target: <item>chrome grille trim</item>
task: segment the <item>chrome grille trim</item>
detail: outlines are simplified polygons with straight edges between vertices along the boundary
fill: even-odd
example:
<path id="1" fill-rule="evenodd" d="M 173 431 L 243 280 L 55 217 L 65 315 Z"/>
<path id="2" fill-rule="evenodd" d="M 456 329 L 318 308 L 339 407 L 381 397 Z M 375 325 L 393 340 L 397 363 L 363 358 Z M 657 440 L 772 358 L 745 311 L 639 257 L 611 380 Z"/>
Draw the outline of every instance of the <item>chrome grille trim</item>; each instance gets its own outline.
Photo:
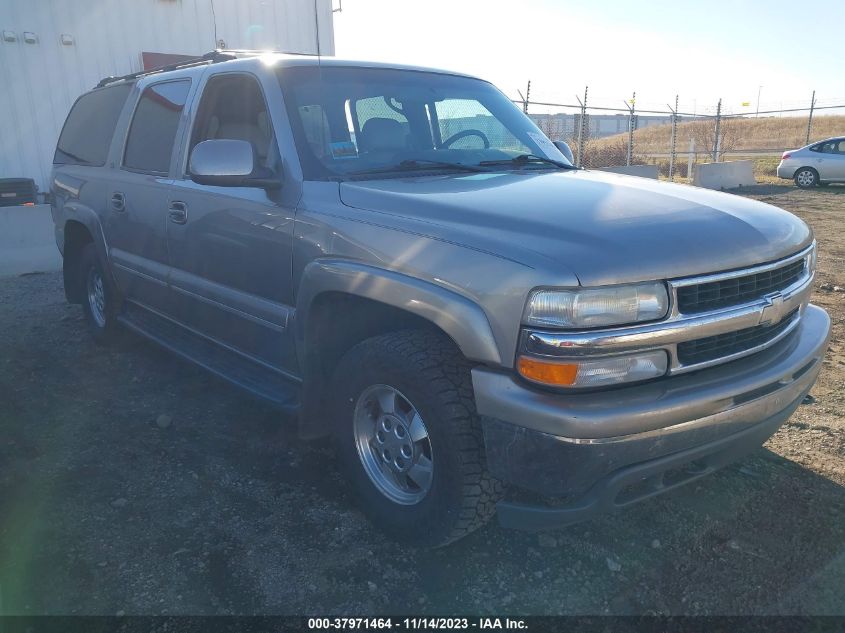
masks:
<path id="1" fill-rule="evenodd" d="M 533 329 L 523 329 L 520 340 L 520 349 L 529 355 L 550 358 L 571 358 L 604 356 L 630 352 L 663 349 L 669 354 L 669 376 L 706 368 L 750 355 L 770 347 L 790 334 L 797 326 L 809 300 L 815 275 L 810 265 L 805 266 L 803 275 L 793 284 L 780 291 L 779 314 L 785 318 L 793 312 L 790 325 L 770 339 L 759 345 L 730 355 L 692 364 L 682 364 L 678 357 L 677 347 L 679 343 L 755 327 L 766 323 L 767 310 L 772 306 L 771 293 L 755 300 L 706 312 L 687 314 L 679 313 L 677 306 L 677 287 L 739 277 L 778 268 L 811 255 L 815 244 L 787 258 L 771 263 L 735 271 L 668 281 L 671 305 L 669 315 L 661 321 L 645 324 L 587 331 L 541 331 Z"/>
<path id="2" fill-rule="evenodd" d="M 762 324 L 754 327 L 683 342 L 677 344 L 678 356 L 679 361 L 684 364 L 700 364 L 713 361 L 724 362 L 738 354 L 742 354 L 751 349 L 761 350 L 773 344 L 796 326 L 800 318 L 800 308 L 797 308 L 782 321 L 773 325 Z M 740 337 L 745 337 L 755 340 L 760 337 L 756 344 L 744 346 Z M 691 356 L 697 356 L 710 356 L 697 362 L 686 360 Z M 718 347 L 736 348 L 736 351 L 718 353 Z M 698 345 L 704 345 L 704 349 L 699 350 Z"/>
<path id="3" fill-rule="evenodd" d="M 676 287 L 675 291 L 678 299 L 678 312 L 685 314 L 693 314 L 711 311 L 757 299 L 770 293 L 779 292 L 801 278 L 807 265 L 806 258 L 802 258 L 774 269 L 737 277 L 710 282 Z"/>
<path id="4" fill-rule="evenodd" d="M 813 251 L 815 247 L 815 240 L 810 246 L 789 257 L 765 264 L 737 270 L 700 276 L 695 276 L 669 280 L 669 287 L 671 298 L 671 316 L 678 316 L 682 314 L 679 309 L 678 295 L 677 290 L 682 287 L 701 285 L 749 276 L 778 269 L 808 257 Z M 803 276 L 795 283 L 799 283 L 812 273 L 805 266 Z M 726 309 L 732 309 L 728 307 L 715 310 L 709 312 L 716 312 Z"/>

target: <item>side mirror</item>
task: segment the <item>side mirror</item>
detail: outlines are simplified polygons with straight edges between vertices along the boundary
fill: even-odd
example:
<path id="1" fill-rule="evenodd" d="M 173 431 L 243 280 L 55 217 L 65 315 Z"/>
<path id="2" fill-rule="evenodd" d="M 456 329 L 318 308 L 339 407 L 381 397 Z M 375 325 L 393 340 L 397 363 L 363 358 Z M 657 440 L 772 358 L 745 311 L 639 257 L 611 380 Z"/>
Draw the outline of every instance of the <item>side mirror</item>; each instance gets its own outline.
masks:
<path id="1" fill-rule="evenodd" d="M 575 165 L 574 155 L 570 147 L 566 142 L 562 141 L 553 141 L 554 146 L 569 160 L 569 162 Z"/>
<path id="2" fill-rule="evenodd" d="M 256 166 L 255 151 L 251 143 L 243 140 L 223 139 L 213 139 L 199 142 L 191 152 L 189 163 L 189 171 L 191 179 L 200 184 L 218 186 L 277 188 L 281 186 L 280 180 L 266 168 Z"/>

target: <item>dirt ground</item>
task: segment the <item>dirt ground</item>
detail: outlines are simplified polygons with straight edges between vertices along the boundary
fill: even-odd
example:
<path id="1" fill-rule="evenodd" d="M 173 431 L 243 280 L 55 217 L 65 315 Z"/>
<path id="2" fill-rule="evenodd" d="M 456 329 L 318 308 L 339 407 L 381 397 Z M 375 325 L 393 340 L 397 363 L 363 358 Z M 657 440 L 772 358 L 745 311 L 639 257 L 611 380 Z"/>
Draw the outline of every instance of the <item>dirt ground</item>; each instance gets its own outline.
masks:
<path id="1" fill-rule="evenodd" d="M 845 614 L 845 291 L 845 255 L 845 186 L 802 192 L 793 186 L 764 185 L 741 193 L 794 211 L 814 227 L 820 248 L 816 301 L 830 312 L 834 325 L 832 346 L 813 396 L 766 446 L 744 461 L 682 491 L 622 513 L 542 535 L 505 530 L 494 523 L 449 548 L 429 553 L 401 547 L 382 538 L 355 508 L 327 444 L 300 442 L 286 419 L 220 381 L 131 335 L 114 348 L 96 347 L 86 334 L 79 307 L 65 305 L 59 273 L 0 279 L 0 613 L 5 614 L 446 614 Z"/>

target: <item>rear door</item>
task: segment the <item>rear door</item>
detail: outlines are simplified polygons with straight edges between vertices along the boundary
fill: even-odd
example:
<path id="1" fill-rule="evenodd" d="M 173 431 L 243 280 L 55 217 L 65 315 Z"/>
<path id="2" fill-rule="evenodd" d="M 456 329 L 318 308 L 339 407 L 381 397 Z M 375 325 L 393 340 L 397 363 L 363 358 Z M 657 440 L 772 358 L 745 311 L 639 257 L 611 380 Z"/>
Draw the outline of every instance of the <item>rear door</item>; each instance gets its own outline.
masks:
<path id="1" fill-rule="evenodd" d="M 166 314 L 172 313 L 168 284 L 169 266 L 166 235 L 168 211 L 167 206 L 171 161 L 180 119 L 191 88 L 191 79 L 184 78 L 153 83 L 144 88 L 136 105 L 126 137 L 120 168 L 115 170 L 104 202 L 108 210 L 106 228 L 110 255 L 116 280 L 127 299 Z"/>
<path id="2" fill-rule="evenodd" d="M 169 200 L 170 210 L 184 214 L 170 218 L 167 227 L 170 260 L 172 267 L 170 280 L 180 321 L 199 332 L 252 357 L 284 370 L 294 371 L 295 355 L 289 326 L 293 301 L 291 275 L 292 233 L 299 186 L 283 168 L 266 92 L 273 91 L 276 96 L 273 107 L 279 111 L 282 107 L 277 81 L 262 84 L 257 76 L 244 72 L 219 72 L 208 75 L 199 100 L 193 98 L 193 122 L 181 163 L 183 173 L 175 178 Z M 253 145 L 257 163 L 269 169 L 284 182 L 281 188 L 268 190 L 257 187 L 228 187 L 200 185 L 191 180 L 188 169 L 190 151 L 197 144 L 208 139 L 232 139 L 248 141 Z"/>

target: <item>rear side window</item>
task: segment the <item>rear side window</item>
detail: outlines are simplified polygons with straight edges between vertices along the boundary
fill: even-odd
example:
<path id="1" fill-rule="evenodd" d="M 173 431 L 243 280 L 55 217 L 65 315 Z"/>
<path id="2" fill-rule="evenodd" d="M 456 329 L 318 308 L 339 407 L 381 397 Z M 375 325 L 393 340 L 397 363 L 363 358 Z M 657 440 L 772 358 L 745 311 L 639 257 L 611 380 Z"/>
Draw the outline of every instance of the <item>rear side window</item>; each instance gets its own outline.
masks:
<path id="1" fill-rule="evenodd" d="M 62 130 L 54 157 L 53 163 L 96 166 L 104 166 L 117 121 L 131 89 L 131 84 L 121 84 L 92 91 L 80 97 L 72 107 Z"/>
<path id="2" fill-rule="evenodd" d="M 128 169 L 157 174 L 166 174 L 169 170 L 170 160 L 180 119 L 190 87 L 190 79 L 160 83 L 147 87 L 143 92 L 136 108 L 128 134 L 123 164 Z"/>
<path id="3" fill-rule="evenodd" d="M 845 154 L 845 140 L 839 139 L 820 143 L 815 146 L 810 148 L 813 151 L 829 154 Z"/>

